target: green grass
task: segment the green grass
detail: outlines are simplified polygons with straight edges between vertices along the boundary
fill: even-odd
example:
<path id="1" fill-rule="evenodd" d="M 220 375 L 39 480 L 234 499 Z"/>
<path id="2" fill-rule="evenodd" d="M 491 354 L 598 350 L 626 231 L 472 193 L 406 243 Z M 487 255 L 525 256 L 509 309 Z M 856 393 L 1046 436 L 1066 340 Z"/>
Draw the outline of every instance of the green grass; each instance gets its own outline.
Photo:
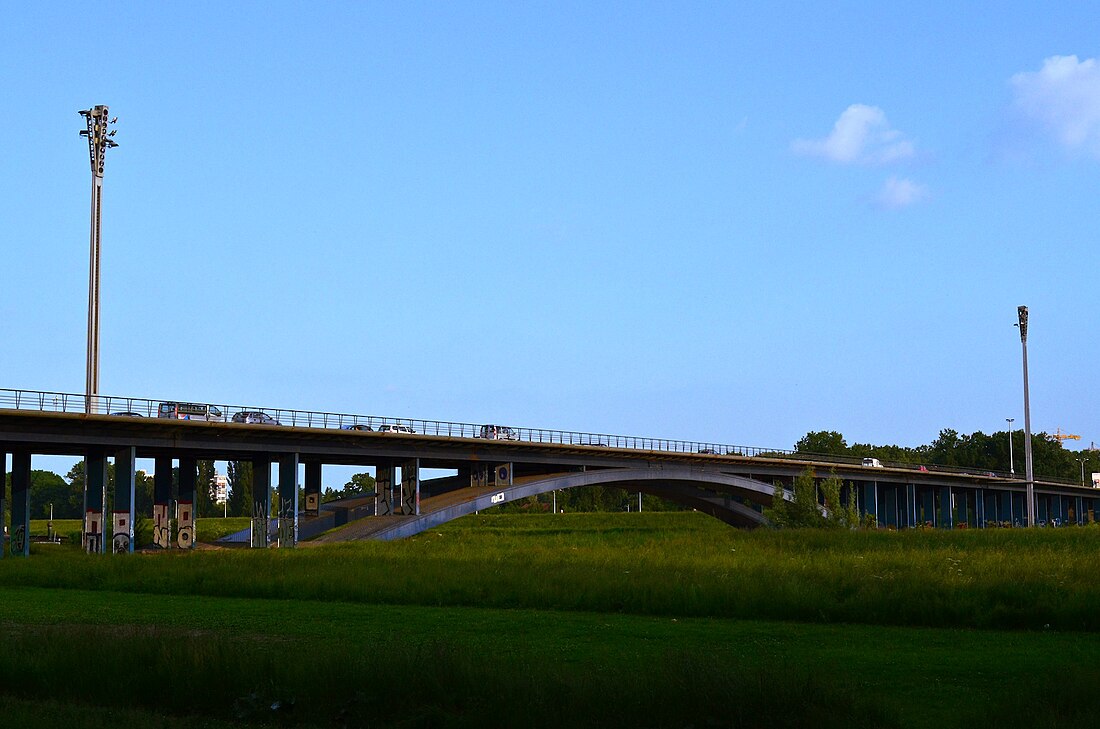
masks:
<path id="1" fill-rule="evenodd" d="M 99 707 L 124 721 L 142 723 L 161 713 L 190 725 L 567 726 L 1082 726 L 1100 711 L 1098 649 L 1095 579 L 1100 529 L 969 532 L 739 532 L 696 513 L 591 515 L 485 515 L 460 520 L 404 542 L 347 544 L 289 550 L 231 550 L 102 557 L 33 544 L 31 560 L 0 559 L 0 710 L 36 723 L 28 704 L 62 695 L 57 715 L 80 717 L 84 707 Z M 103 726 L 74 719 L 69 726 Z"/>
<path id="2" fill-rule="evenodd" d="M 814 622 L 970 628 L 1100 630 L 1100 580 L 1100 528 L 940 532 L 741 532 L 696 513 L 655 514 L 482 516 L 465 519 L 405 541 L 390 543 L 352 543 L 260 553 L 238 550 L 202 554 L 136 555 L 128 561 L 104 560 L 46 546 L 33 546 L 36 556 L 54 562 L 47 569 L 36 560 L 5 565 L 2 579 L 10 585 L 65 586 L 80 589 L 348 601 L 366 603 L 480 606 Z"/>

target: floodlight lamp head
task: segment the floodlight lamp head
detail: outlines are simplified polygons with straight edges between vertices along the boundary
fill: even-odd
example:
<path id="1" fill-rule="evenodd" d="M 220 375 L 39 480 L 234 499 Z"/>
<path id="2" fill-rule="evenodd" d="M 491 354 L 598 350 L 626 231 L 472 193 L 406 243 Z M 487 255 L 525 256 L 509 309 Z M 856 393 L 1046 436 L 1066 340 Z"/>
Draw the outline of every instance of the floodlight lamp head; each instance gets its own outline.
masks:
<path id="1" fill-rule="evenodd" d="M 1028 314 L 1028 310 L 1027 306 L 1018 306 L 1018 318 L 1019 320 L 1018 325 L 1020 329 L 1021 341 L 1025 343 L 1027 338 Z"/>

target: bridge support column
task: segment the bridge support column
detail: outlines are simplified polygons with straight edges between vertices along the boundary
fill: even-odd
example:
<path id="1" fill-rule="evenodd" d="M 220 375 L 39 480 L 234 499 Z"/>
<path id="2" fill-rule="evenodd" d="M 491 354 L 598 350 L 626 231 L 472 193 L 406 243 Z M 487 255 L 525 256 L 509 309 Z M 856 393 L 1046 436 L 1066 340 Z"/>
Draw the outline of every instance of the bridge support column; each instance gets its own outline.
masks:
<path id="1" fill-rule="evenodd" d="M 177 523 L 176 546 L 181 549 L 189 549 L 193 547 L 196 535 L 195 495 L 197 475 L 197 460 L 193 457 L 180 457 L 179 462 L 179 487 L 177 503 Z M 208 487 L 207 483 L 202 487 Z"/>
<path id="2" fill-rule="evenodd" d="M 31 453 L 28 451 L 15 450 L 12 454 L 12 463 L 11 480 L 12 488 L 10 548 L 12 556 L 29 556 Z"/>
<path id="3" fill-rule="evenodd" d="M 975 522 L 975 526 L 979 528 L 983 528 L 985 524 L 985 490 L 980 488 L 975 490 L 975 502 L 974 506 Z"/>
<path id="4" fill-rule="evenodd" d="M 1085 524 L 1085 520 L 1083 519 L 1084 507 L 1083 499 L 1080 495 L 1075 498 L 1075 505 L 1074 516 L 1076 525 L 1080 526 Z"/>
<path id="5" fill-rule="evenodd" d="M 940 502 L 939 509 L 940 521 L 939 526 L 945 529 L 949 529 L 953 528 L 953 518 L 951 506 L 951 491 L 950 487 L 941 487 L 940 492 Z"/>
<path id="6" fill-rule="evenodd" d="M 889 486 L 884 490 L 883 497 L 884 506 L 883 513 L 882 525 L 887 527 L 896 529 L 899 527 L 898 512 L 898 496 L 899 488 L 895 486 Z"/>
<path id="7" fill-rule="evenodd" d="M 314 461 L 305 462 L 305 483 L 304 487 L 305 501 L 305 515 L 308 517 L 315 517 L 319 516 L 322 482 L 322 463 Z"/>
<path id="8" fill-rule="evenodd" d="M 864 482 L 862 490 L 862 494 L 863 508 L 862 512 L 864 516 L 870 515 L 874 518 L 877 526 L 879 517 L 878 510 L 877 482 Z"/>
<path id="9" fill-rule="evenodd" d="M 128 554 L 134 551 L 134 511 L 135 487 L 136 449 L 132 446 L 117 451 L 115 457 L 115 488 L 112 508 L 113 518 L 113 535 L 112 540 L 113 552 L 117 554 L 124 553 Z"/>
<path id="10" fill-rule="evenodd" d="M 6 460 L 8 452 L 0 443 L 0 535 L 3 532 L 3 516 L 6 512 L 7 508 L 7 485 Z M 0 557 L 2 559 L 4 552 L 2 537 L 0 536 Z"/>
<path id="11" fill-rule="evenodd" d="M 393 501 L 393 489 L 395 478 L 395 466 L 391 461 L 376 465 L 376 504 L 375 515 L 380 516 L 388 516 L 394 514 Z"/>
<path id="12" fill-rule="evenodd" d="M 172 545 L 171 522 L 171 497 L 173 477 L 172 472 L 172 458 L 168 456 L 157 456 L 155 460 L 154 483 L 153 528 L 153 545 L 162 549 L 169 549 Z"/>
<path id="13" fill-rule="evenodd" d="M 298 524 L 298 473 L 299 457 L 297 453 L 280 455 L 279 462 L 279 474 L 278 493 L 279 497 L 278 520 L 278 537 L 277 546 L 281 548 L 292 548 L 297 544 Z"/>
<path id="14" fill-rule="evenodd" d="M 915 484 L 906 484 L 905 489 L 905 518 L 906 520 L 905 527 L 912 528 L 916 526 L 917 518 L 917 509 L 916 488 Z"/>
<path id="15" fill-rule="evenodd" d="M 419 459 L 415 458 L 401 462 L 401 496 L 400 513 L 404 515 L 419 515 L 420 498 Z"/>
<path id="16" fill-rule="evenodd" d="M 108 481 L 107 460 L 103 452 L 90 452 L 85 459 L 85 491 L 84 496 L 85 510 L 83 534 L 84 547 L 87 552 L 102 554 L 105 550 L 105 494 Z"/>
<path id="17" fill-rule="evenodd" d="M 271 507 L 271 462 L 270 457 L 263 455 L 253 458 L 252 516 L 251 525 L 251 536 L 250 547 L 255 548 L 267 548 L 270 542 L 269 531 L 269 522 Z"/>

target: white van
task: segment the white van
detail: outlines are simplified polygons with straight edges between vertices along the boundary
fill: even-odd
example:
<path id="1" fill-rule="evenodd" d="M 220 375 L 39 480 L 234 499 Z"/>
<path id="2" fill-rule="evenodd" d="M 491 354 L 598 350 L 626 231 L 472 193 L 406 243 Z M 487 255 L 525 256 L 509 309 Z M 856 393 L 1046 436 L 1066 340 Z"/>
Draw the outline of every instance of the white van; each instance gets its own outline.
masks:
<path id="1" fill-rule="evenodd" d="M 487 424 L 480 427 L 480 438 L 502 440 L 517 440 L 518 436 L 513 428 L 506 426 Z"/>
<path id="2" fill-rule="evenodd" d="M 862 466 L 867 467 L 874 467 L 879 468 L 883 467 L 880 461 L 876 458 L 869 458 L 863 458 L 862 462 Z"/>
<path id="3" fill-rule="evenodd" d="M 158 417 L 191 420 L 200 420 L 222 422 L 226 419 L 218 407 L 211 405 L 197 403 L 175 402 L 161 402 L 158 409 Z"/>

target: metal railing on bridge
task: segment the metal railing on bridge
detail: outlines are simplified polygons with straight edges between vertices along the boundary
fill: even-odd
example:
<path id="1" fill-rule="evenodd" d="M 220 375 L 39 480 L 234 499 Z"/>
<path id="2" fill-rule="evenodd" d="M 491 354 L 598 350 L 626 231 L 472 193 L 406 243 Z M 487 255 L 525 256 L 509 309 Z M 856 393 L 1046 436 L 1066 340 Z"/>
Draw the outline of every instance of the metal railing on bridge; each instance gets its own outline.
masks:
<path id="1" fill-rule="evenodd" d="M 487 425 L 457 422 L 265 407 L 204 402 L 97 395 L 90 397 L 84 394 L 8 389 L 0 389 L 0 409 L 155 418 L 172 417 L 184 419 L 330 429 L 360 430 L 464 438 L 481 438 L 579 446 L 747 457 L 766 455 L 778 457 L 797 455 L 791 450 L 722 444 L 706 442 L 537 428 Z M 162 416 L 162 406 L 184 405 L 195 413 Z"/>

